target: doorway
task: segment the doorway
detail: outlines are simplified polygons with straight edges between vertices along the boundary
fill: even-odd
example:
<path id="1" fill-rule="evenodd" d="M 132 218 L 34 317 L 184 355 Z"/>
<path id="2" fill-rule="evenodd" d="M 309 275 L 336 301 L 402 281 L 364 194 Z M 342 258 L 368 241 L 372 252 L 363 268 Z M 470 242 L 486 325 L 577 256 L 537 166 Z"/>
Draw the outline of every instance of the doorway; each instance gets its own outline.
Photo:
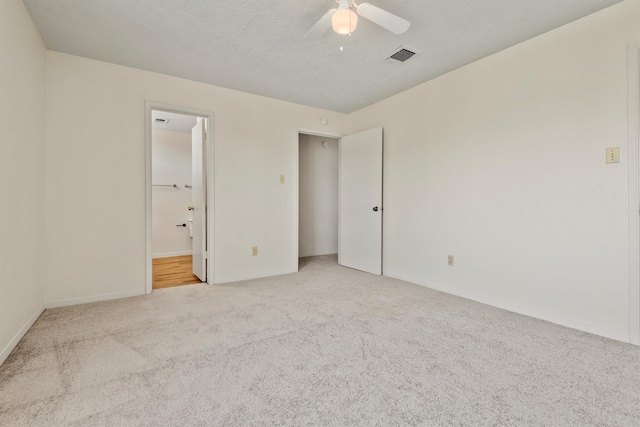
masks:
<path id="1" fill-rule="evenodd" d="M 331 137 L 299 133 L 299 154 L 298 185 L 299 214 L 298 247 L 299 268 L 303 267 L 310 257 L 324 256 L 329 261 L 337 264 L 338 244 L 338 208 L 339 198 L 338 194 L 339 172 L 339 139 Z"/>
<path id="2" fill-rule="evenodd" d="M 192 174 L 193 164 L 196 160 L 192 148 L 193 129 L 197 126 L 198 118 L 195 116 L 152 110 L 152 250 L 153 266 L 152 271 L 153 289 L 201 283 L 201 279 L 193 273 L 193 220 L 192 216 L 193 196 Z"/>
<path id="3" fill-rule="evenodd" d="M 296 138 L 298 154 L 298 191 L 296 239 L 296 272 L 302 265 L 300 260 L 306 257 L 333 254 L 339 265 L 378 275 L 382 275 L 382 213 L 383 127 L 378 127 L 343 136 L 297 129 Z M 322 149 L 328 150 L 332 145 L 337 147 L 337 213 L 335 207 L 335 190 L 328 190 L 336 187 L 335 155 L 328 151 L 323 156 Z M 336 229 L 333 218 L 337 218 L 337 249 L 333 237 Z"/>
<path id="4" fill-rule="evenodd" d="M 147 102 L 146 107 L 147 140 L 146 231 L 146 294 L 157 289 L 212 281 L 212 252 L 208 249 L 213 246 L 213 204 L 213 173 L 212 114 L 204 111 Z"/>

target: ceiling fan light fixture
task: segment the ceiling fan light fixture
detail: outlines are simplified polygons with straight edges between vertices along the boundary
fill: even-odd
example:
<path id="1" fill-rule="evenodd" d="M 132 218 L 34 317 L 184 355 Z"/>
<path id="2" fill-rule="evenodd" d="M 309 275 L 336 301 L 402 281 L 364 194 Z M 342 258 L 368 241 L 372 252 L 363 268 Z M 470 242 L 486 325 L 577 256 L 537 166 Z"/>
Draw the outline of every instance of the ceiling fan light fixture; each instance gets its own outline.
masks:
<path id="1" fill-rule="evenodd" d="M 358 18 L 357 14 L 348 7 L 346 8 L 342 8 L 335 12 L 332 17 L 332 28 L 336 33 L 345 35 L 353 32 L 356 29 Z"/>

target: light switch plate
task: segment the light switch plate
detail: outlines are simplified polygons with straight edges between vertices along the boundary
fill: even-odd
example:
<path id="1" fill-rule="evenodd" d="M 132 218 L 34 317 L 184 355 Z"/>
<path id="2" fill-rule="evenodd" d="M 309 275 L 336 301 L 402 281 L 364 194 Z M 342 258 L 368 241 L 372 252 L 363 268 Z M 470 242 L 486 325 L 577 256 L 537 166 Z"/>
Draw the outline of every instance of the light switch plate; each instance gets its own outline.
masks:
<path id="1" fill-rule="evenodd" d="M 285 182 L 285 177 L 284 175 L 280 175 L 280 184 L 284 184 Z"/>
<path id="2" fill-rule="evenodd" d="M 615 163 L 619 163 L 619 147 L 610 147 L 606 149 L 606 163 L 608 164 Z"/>

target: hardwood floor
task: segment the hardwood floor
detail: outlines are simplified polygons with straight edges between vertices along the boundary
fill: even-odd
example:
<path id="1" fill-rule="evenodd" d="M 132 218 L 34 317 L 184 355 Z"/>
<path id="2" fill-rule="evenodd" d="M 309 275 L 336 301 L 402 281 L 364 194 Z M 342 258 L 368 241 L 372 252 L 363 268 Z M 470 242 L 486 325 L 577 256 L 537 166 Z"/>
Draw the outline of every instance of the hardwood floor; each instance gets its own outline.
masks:
<path id="1" fill-rule="evenodd" d="M 158 289 L 184 285 L 202 283 L 192 272 L 192 255 L 165 258 L 159 258 L 153 259 L 153 289 Z"/>

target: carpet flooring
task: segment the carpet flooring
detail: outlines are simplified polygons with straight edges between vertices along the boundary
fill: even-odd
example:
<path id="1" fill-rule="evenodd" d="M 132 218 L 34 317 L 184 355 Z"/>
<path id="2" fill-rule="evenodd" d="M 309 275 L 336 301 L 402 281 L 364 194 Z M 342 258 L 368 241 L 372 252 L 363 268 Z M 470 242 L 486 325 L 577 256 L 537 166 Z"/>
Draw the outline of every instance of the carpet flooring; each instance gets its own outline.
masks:
<path id="1" fill-rule="evenodd" d="M 573 330 L 385 277 L 379 277 L 338 266 L 333 255 L 302 260 L 300 273 L 212 287 L 202 284 L 159 290 L 146 296 L 46 310 L 0 369 L 0 426 L 142 426 L 303 425 L 326 426 L 424 425 L 431 426 L 640 426 L 640 348 Z"/>

